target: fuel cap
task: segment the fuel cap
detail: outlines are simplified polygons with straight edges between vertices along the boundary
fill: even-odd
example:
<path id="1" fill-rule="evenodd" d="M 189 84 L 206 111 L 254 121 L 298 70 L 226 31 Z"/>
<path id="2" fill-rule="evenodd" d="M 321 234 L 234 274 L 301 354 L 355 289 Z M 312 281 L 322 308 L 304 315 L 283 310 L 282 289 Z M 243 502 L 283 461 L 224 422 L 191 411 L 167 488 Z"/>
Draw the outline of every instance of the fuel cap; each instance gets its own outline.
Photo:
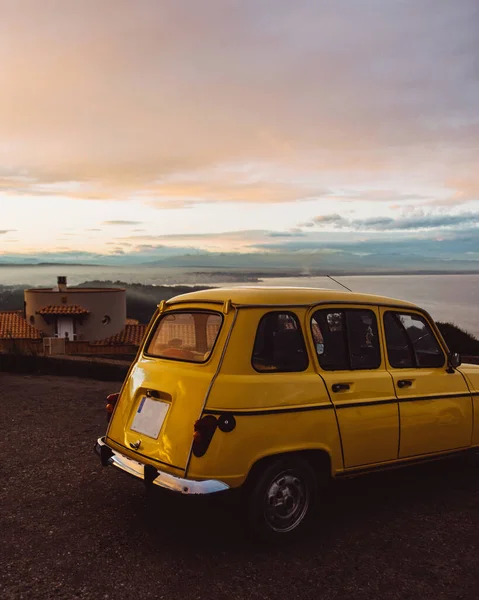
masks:
<path id="1" fill-rule="evenodd" d="M 236 426 L 236 421 L 233 415 L 225 413 L 219 416 L 218 423 L 218 427 L 221 431 L 226 432 L 231 432 Z"/>

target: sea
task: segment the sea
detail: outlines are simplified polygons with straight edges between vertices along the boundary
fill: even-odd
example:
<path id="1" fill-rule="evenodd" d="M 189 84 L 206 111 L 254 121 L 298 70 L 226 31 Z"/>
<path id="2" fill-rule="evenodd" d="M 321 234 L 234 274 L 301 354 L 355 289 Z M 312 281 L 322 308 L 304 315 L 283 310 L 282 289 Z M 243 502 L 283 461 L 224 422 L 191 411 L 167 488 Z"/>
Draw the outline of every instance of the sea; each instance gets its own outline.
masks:
<path id="1" fill-rule="evenodd" d="M 128 283 L 141 283 L 147 285 L 179 285 L 230 286 L 253 285 L 310 287 L 341 290 L 341 286 L 327 277 L 278 277 L 271 274 L 251 283 L 245 280 L 245 272 L 232 269 L 174 268 L 151 266 L 104 266 L 56 265 L 34 266 L 0 266 L 0 284 L 29 287 L 44 286 L 55 286 L 57 275 L 67 275 L 69 285 L 75 285 L 87 281 L 122 281 Z M 356 292 L 377 294 L 405 300 L 415 303 L 429 311 L 435 320 L 453 323 L 479 338 L 479 274 L 402 274 L 400 275 L 362 275 L 334 276 L 337 281 Z"/>

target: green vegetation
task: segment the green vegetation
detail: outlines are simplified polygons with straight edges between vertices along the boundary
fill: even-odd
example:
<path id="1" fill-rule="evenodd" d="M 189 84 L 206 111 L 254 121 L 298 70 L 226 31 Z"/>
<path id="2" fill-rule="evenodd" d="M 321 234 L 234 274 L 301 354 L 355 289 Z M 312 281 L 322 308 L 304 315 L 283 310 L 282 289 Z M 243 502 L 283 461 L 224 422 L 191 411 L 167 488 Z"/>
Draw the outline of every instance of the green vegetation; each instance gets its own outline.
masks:
<path id="1" fill-rule="evenodd" d="M 0 310 L 5 311 L 22 310 L 24 307 L 24 288 L 19 286 L 6 286 L 0 285 Z"/>
<path id="2" fill-rule="evenodd" d="M 451 352 L 457 352 L 464 355 L 479 356 L 479 340 L 467 332 L 453 324 L 447 323 L 437 322 L 437 325 L 447 344 Z"/>
<path id="3" fill-rule="evenodd" d="M 167 300 L 175 296 L 189 292 L 208 289 L 206 286 L 161 286 L 145 285 L 137 283 L 131 284 L 119 281 L 89 281 L 81 284 L 79 287 L 117 287 L 126 289 L 127 309 L 127 314 L 128 318 L 136 319 L 141 323 L 148 323 L 156 309 L 157 305 L 163 300 Z"/>

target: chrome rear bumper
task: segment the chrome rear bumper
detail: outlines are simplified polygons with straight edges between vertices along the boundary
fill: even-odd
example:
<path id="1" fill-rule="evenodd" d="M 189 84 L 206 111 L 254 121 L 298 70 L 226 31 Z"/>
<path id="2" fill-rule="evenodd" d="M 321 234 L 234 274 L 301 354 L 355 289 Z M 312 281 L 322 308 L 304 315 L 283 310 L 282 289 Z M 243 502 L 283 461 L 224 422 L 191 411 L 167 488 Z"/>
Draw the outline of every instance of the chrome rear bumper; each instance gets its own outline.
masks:
<path id="1" fill-rule="evenodd" d="M 143 480 L 147 483 L 186 495 L 205 494 L 209 494 L 227 490 L 229 486 L 221 481 L 215 480 L 207 480 L 199 481 L 184 479 L 156 469 L 155 467 L 138 462 L 121 454 L 107 445 L 104 437 L 97 439 L 94 449 L 96 454 L 100 456 L 103 466 L 111 465 L 139 479 Z"/>

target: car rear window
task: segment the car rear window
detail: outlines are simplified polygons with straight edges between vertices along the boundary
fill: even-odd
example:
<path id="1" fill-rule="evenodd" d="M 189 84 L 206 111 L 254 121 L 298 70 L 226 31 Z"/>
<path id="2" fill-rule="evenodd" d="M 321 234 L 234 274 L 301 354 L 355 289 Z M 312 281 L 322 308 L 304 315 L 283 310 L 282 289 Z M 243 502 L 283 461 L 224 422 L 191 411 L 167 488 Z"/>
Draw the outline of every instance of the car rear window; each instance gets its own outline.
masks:
<path id="1" fill-rule="evenodd" d="M 252 366 L 256 371 L 265 372 L 297 372 L 304 371 L 308 366 L 308 357 L 302 332 L 297 316 L 289 312 L 269 312 L 261 318 L 257 331 L 252 356 Z"/>
<path id="2" fill-rule="evenodd" d="M 206 361 L 210 356 L 222 325 L 222 315 L 214 312 L 198 311 L 167 313 L 160 317 L 147 345 L 146 355 L 174 360 L 201 363 Z"/>

